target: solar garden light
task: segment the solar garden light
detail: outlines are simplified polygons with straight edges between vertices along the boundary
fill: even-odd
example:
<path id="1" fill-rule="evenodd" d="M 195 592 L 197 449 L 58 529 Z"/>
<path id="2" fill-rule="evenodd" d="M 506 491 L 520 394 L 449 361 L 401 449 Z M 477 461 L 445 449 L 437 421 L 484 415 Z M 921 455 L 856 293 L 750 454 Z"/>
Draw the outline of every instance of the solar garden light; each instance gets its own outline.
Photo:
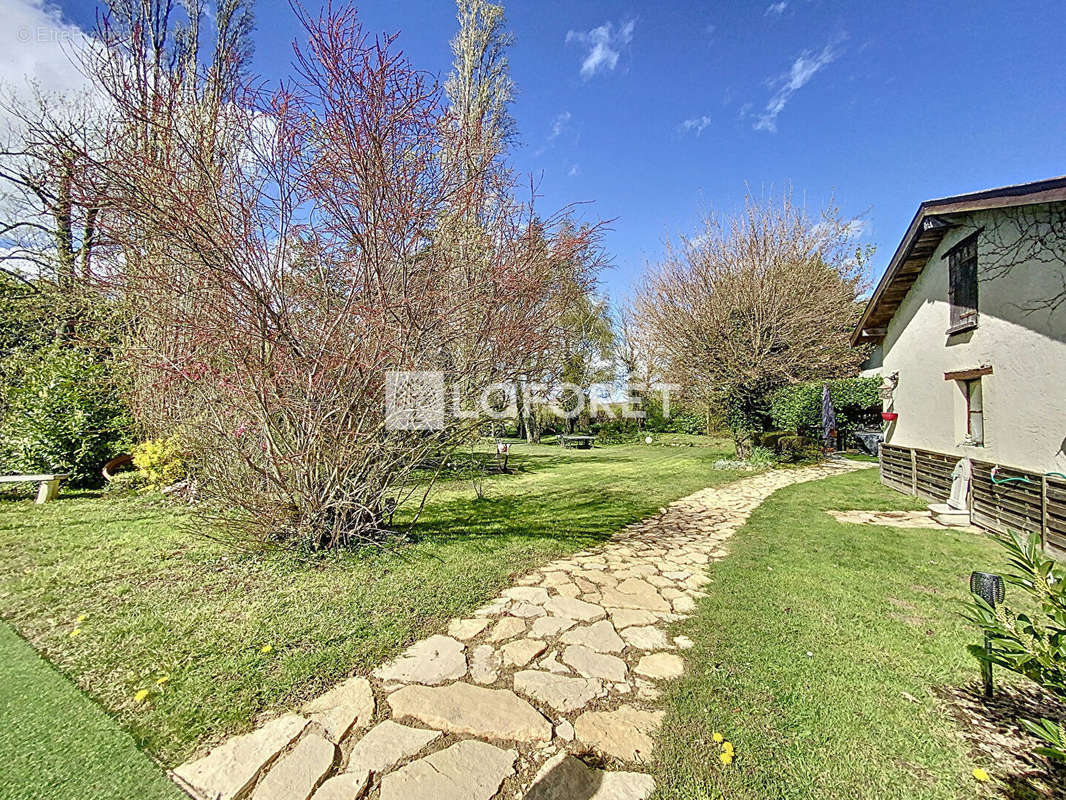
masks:
<path id="1" fill-rule="evenodd" d="M 994 608 L 999 603 L 1003 601 L 1005 592 L 1003 578 L 997 574 L 975 571 L 970 576 L 970 589 L 971 593 L 981 598 Z M 982 661 L 982 673 L 985 697 L 990 698 L 993 693 L 992 668 L 991 661 Z M 992 650 L 989 635 L 985 632 L 985 646 L 986 652 Z"/>

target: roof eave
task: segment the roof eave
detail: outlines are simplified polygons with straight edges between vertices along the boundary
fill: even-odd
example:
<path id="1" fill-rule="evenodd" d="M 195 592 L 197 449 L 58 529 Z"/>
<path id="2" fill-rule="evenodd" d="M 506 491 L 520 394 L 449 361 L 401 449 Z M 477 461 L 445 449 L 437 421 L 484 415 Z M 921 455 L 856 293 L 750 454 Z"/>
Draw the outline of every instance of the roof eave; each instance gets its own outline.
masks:
<path id="1" fill-rule="evenodd" d="M 953 223 L 943 217 L 981 210 L 1066 201 L 1066 175 L 1045 180 L 926 201 L 920 205 L 894 255 L 871 297 L 851 338 L 852 345 L 881 342 L 888 324 L 874 324 L 886 294 L 891 290 L 919 239 L 926 234 L 928 243 L 935 239 L 936 245 Z M 934 229 L 940 232 L 930 236 L 926 224 L 929 219 L 935 219 Z M 890 320 L 898 307 L 898 303 L 886 319 Z M 913 280 L 903 288 L 909 290 Z M 919 269 L 914 275 L 921 274 Z"/>

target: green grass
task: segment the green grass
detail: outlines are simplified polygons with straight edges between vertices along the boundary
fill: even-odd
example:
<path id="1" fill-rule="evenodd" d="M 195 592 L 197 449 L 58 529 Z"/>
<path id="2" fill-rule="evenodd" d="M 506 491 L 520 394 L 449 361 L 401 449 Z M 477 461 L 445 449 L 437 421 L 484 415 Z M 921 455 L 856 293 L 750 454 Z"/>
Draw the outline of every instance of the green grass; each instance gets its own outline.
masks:
<path id="1" fill-rule="evenodd" d="M 43 800 L 47 798 L 91 798 L 95 800 L 179 800 L 183 796 L 148 758 L 139 750 L 130 736 L 119 725 L 47 663 L 7 625 L 0 622 L 0 661 L 3 665 L 0 686 L 0 761 L 3 765 L 3 779 L 0 783 L 0 798 L 14 800 Z"/>
<path id="2" fill-rule="evenodd" d="M 242 554 L 185 530 L 179 512 L 146 498 L 123 500 L 61 493 L 59 501 L 36 507 L 28 501 L 0 503 L 0 613 L 28 641 L 120 721 L 140 745 L 169 766 L 184 760 L 200 745 L 252 727 L 258 716 L 294 706 L 352 673 L 368 671 L 412 641 L 441 629 L 448 618 L 470 611 L 498 593 L 519 573 L 599 540 L 677 497 L 739 476 L 711 468 L 729 449 L 723 441 L 712 447 L 619 446 L 585 451 L 516 445 L 510 462 L 521 471 L 487 479 L 484 499 L 476 500 L 469 480 L 440 484 L 415 530 L 419 540 L 390 552 L 370 551 L 307 559 L 286 553 Z M 145 703 L 134 700 L 142 688 L 152 693 Z"/>
<path id="3" fill-rule="evenodd" d="M 912 499 L 879 486 L 875 469 L 836 478 L 789 487 L 770 497 L 731 540 L 729 557 L 711 567 L 712 581 L 694 616 L 678 627 L 697 642 L 688 653 L 688 674 L 672 688 L 657 768 L 658 798 L 754 800 L 844 798 L 851 800 L 895 798 L 920 799 L 986 797 L 970 772 L 979 765 L 995 775 L 994 764 L 972 762 L 952 732 L 952 719 L 938 707 L 934 689 L 976 680 L 979 669 L 964 648 L 978 638 L 960 614 L 971 570 L 1003 568 L 1000 547 L 984 535 L 948 530 L 920 530 L 837 524 L 823 509 L 905 509 L 921 507 Z M 718 730 L 736 746 L 736 761 L 723 768 L 711 736 Z"/>

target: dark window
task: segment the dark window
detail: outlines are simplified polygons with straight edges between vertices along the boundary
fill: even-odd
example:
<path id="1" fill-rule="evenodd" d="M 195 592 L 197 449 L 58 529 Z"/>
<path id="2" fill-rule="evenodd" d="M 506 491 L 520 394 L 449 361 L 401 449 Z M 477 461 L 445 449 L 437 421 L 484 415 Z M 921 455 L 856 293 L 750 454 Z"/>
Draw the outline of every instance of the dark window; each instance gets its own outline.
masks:
<path id="1" fill-rule="evenodd" d="M 955 246 L 947 255 L 949 262 L 949 287 L 950 321 L 949 334 L 976 327 L 978 315 L 977 239 L 976 233 Z"/>

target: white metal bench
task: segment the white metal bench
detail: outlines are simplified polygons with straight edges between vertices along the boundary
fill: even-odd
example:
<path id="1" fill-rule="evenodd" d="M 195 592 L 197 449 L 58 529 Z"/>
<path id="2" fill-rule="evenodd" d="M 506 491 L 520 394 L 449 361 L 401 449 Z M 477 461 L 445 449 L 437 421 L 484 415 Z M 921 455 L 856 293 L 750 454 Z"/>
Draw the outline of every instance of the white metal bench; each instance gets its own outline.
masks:
<path id="1" fill-rule="evenodd" d="M 58 494 L 60 480 L 70 477 L 68 474 L 38 474 L 36 475 L 16 475 L 0 476 L 0 483 L 38 483 L 38 491 L 35 503 L 40 504 L 55 499 Z"/>

